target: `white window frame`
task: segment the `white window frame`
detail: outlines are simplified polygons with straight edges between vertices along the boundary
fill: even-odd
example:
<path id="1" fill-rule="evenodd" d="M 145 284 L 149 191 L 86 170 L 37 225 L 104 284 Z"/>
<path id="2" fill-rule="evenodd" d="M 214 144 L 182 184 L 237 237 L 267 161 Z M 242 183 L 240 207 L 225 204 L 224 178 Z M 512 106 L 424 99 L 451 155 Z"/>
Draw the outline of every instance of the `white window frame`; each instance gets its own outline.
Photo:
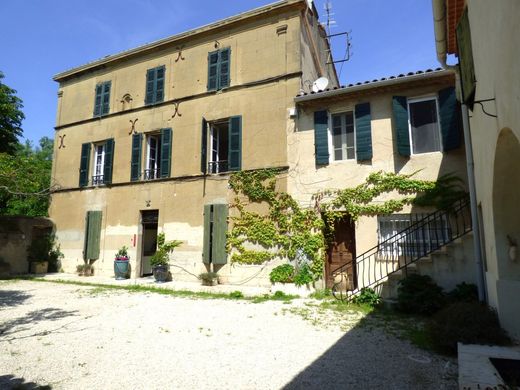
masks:
<path id="1" fill-rule="evenodd" d="M 152 169 L 155 173 L 154 177 L 147 178 L 150 180 L 156 179 L 160 177 L 160 162 L 158 157 L 160 153 L 161 143 L 161 135 L 153 133 L 146 135 L 146 143 L 147 147 L 146 154 L 146 163 L 145 168 L 149 173 Z M 151 140 L 153 139 L 157 140 L 156 145 L 154 160 L 155 160 L 155 166 L 153 167 L 150 166 L 151 146 Z"/>
<path id="2" fill-rule="evenodd" d="M 104 175 L 105 161 L 106 146 L 106 142 L 101 143 L 94 143 L 94 154 L 93 165 L 92 186 L 96 186 L 104 184 Z M 100 164 L 98 164 L 99 148 L 101 148 L 101 160 Z M 103 177 L 103 180 L 100 181 L 94 178 L 99 176 Z M 98 171 L 98 167 L 99 168 L 101 172 Z"/>
<path id="3" fill-rule="evenodd" d="M 440 118 L 438 97 L 434 95 L 426 96 L 407 99 L 408 126 L 409 133 L 410 147 L 411 155 L 423 155 L 435 153 L 443 153 L 443 148 L 442 135 L 440 125 Z M 436 105 L 437 126 L 437 130 L 439 138 L 439 150 L 430 152 L 420 153 L 415 153 L 413 143 L 412 133 L 410 104 L 416 103 L 433 100 L 434 100 Z"/>
<path id="4" fill-rule="evenodd" d="M 227 161 L 223 160 L 228 163 L 227 169 L 222 169 L 218 163 L 222 162 L 220 159 L 218 147 L 220 144 L 220 136 L 219 125 L 227 124 L 228 128 L 228 140 L 230 135 L 229 118 L 225 119 L 208 122 L 209 130 L 209 146 L 208 150 L 209 152 L 207 158 L 208 171 L 210 171 L 209 167 L 213 164 L 217 164 L 214 167 L 214 171 L 211 171 L 210 174 L 217 174 L 222 173 L 229 172 L 229 160 Z M 216 149 L 214 149 L 214 142 L 216 139 Z M 213 158 L 215 153 L 216 157 L 216 160 Z M 228 151 L 228 160 L 229 158 L 229 149 Z"/>
<path id="5" fill-rule="evenodd" d="M 329 158 L 329 164 L 340 164 L 348 162 L 357 161 L 357 134 L 355 114 L 355 110 L 349 107 L 341 110 L 329 111 L 328 116 L 328 136 Z M 335 160 L 335 151 L 333 139 L 333 116 L 338 115 L 346 114 L 351 112 L 353 117 L 354 145 L 354 157 L 349 159 L 347 158 L 339 160 Z M 345 134 L 345 144 L 346 142 L 346 132 Z"/>

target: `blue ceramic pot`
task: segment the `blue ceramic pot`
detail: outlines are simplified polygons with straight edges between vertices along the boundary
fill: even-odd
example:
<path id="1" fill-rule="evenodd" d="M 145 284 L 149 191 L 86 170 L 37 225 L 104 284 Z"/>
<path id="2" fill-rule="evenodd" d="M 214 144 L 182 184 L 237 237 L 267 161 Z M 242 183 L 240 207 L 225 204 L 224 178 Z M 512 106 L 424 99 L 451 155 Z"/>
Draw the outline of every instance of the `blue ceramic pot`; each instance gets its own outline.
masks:
<path id="1" fill-rule="evenodd" d="M 114 260 L 114 272 L 116 280 L 121 280 L 128 279 L 130 275 L 130 264 L 129 260 Z"/>

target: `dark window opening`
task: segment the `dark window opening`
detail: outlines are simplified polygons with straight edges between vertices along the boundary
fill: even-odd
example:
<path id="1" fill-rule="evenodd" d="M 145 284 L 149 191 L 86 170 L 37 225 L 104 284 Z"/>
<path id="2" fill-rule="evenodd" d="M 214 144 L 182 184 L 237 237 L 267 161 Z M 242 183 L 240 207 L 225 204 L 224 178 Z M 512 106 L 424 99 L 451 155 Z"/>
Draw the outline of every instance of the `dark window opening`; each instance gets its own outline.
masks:
<path id="1" fill-rule="evenodd" d="M 219 122 L 210 124 L 210 158 L 208 164 L 208 172 L 214 174 L 229 171 L 229 121 Z"/>

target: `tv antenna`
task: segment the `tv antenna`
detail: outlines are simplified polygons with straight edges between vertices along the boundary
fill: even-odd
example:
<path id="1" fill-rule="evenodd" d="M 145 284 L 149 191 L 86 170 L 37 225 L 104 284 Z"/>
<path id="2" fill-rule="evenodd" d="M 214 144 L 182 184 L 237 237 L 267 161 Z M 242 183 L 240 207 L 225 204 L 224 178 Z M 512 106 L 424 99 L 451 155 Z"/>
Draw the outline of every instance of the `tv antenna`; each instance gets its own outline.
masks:
<path id="1" fill-rule="evenodd" d="M 338 33 L 332 34 L 330 29 L 337 27 L 337 24 L 333 17 L 334 16 L 332 3 L 330 0 L 327 0 L 324 5 L 324 8 L 327 16 L 327 20 L 324 24 L 324 27 L 327 33 L 327 38 L 329 42 L 329 47 L 327 50 L 327 64 L 334 64 L 343 63 L 349 61 L 353 54 L 351 50 L 352 47 L 351 38 L 352 31 Z M 345 37 L 345 54 L 341 60 L 334 60 L 332 54 L 332 42 L 333 38 L 337 38 L 340 37 Z"/>

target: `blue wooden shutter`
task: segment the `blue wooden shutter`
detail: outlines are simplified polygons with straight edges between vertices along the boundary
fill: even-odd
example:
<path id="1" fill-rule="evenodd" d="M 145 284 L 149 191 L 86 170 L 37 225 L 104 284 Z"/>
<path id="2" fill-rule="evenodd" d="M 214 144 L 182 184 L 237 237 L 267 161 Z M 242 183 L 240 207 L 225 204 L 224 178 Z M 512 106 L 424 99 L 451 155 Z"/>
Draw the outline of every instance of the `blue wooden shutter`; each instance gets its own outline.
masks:
<path id="1" fill-rule="evenodd" d="M 328 136 L 328 112 L 324 110 L 325 111 L 318 111 L 314 112 L 315 146 L 315 159 L 316 165 L 329 165 Z"/>
<path id="2" fill-rule="evenodd" d="M 393 112 L 395 124 L 397 145 L 398 153 L 403 156 L 409 157 L 411 154 L 408 119 L 407 98 L 402 96 L 393 96 Z"/>
<path id="3" fill-rule="evenodd" d="M 107 115 L 109 112 L 110 102 L 110 98 L 111 82 L 109 81 L 104 83 L 103 84 L 102 107 L 101 111 L 101 115 Z"/>
<path id="4" fill-rule="evenodd" d="M 160 177 L 165 178 L 170 177 L 171 158 L 172 142 L 172 132 L 171 128 L 166 128 L 161 130 L 161 149 L 160 172 Z"/>
<path id="5" fill-rule="evenodd" d="M 165 71 L 165 67 L 163 66 L 156 69 L 156 73 L 155 88 L 154 99 L 155 97 L 154 103 L 159 103 L 163 101 L 164 99 L 164 89 Z"/>
<path id="6" fill-rule="evenodd" d="M 211 231 L 212 205 L 204 205 L 203 224 L 203 251 L 202 255 L 203 259 L 203 263 L 210 264 L 211 260 L 211 242 L 210 244 L 211 236 Z"/>
<path id="7" fill-rule="evenodd" d="M 101 115 L 102 107 L 103 89 L 103 85 L 101 84 L 97 84 L 95 90 L 95 94 L 94 113 L 93 112 L 94 117 L 96 117 Z"/>
<path id="8" fill-rule="evenodd" d="M 438 92 L 439 100 L 439 110 L 440 122 L 443 144 L 443 150 L 446 151 L 452 150 L 461 146 L 461 117 L 460 106 L 456 98 L 456 92 L 454 87 L 449 87 Z"/>
<path id="9" fill-rule="evenodd" d="M 225 49 L 222 49 L 219 53 L 219 76 L 218 89 L 227 88 L 230 84 L 230 55 L 231 51 L 229 47 Z"/>
<path id="10" fill-rule="evenodd" d="M 218 90 L 218 81 L 219 55 L 219 51 L 215 51 L 208 54 L 208 88 L 207 86 L 208 91 Z"/>
<path id="11" fill-rule="evenodd" d="M 84 187 L 88 185 L 89 177 L 88 178 L 89 173 L 89 169 L 91 149 L 91 143 L 83 143 L 81 150 L 80 166 L 79 185 L 80 187 Z"/>
<path id="12" fill-rule="evenodd" d="M 370 103 L 363 103 L 355 106 L 356 132 L 356 152 L 358 161 L 362 161 L 371 160 L 373 156 L 372 147 L 371 124 L 371 114 Z"/>
<path id="13" fill-rule="evenodd" d="M 140 172 L 141 167 L 142 147 L 142 134 L 134 134 L 132 137 L 131 163 L 131 181 L 138 181 L 140 178 L 141 170 Z"/>
<path id="14" fill-rule="evenodd" d="M 146 92 L 145 103 L 146 105 L 154 103 L 155 89 L 156 69 L 150 69 L 147 71 L 146 80 Z"/>
<path id="15" fill-rule="evenodd" d="M 106 142 L 105 146 L 104 167 L 104 175 L 103 180 L 104 184 L 111 184 L 112 182 L 113 161 L 114 151 L 114 139 L 108 139 Z"/>
<path id="16" fill-rule="evenodd" d="M 201 141 L 201 173 L 206 175 L 207 171 L 207 126 L 207 122 L 204 117 L 202 120 Z"/>
<path id="17" fill-rule="evenodd" d="M 227 263 L 227 255 L 226 246 L 227 230 L 228 204 L 213 204 L 213 211 L 212 236 L 211 244 L 212 258 L 212 263 L 218 265 L 222 265 Z"/>
<path id="18" fill-rule="evenodd" d="M 228 161 L 229 159 L 228 167 L 229 171 L 239 171 L 241 168 L 241 160 L 242 154 L 241 150 L 242 146 L 242 116 L 235 116 L 229 118 L 229 134 Z"/>
<path id="19" fill-rule="evenodd" d="M 88 211 L 86 218 L 85 238 L 84 251 L 84 260 L 95 260 L 99 258 L 100 250 L 101 223 L 102 221 L 102 211 Z"/>

